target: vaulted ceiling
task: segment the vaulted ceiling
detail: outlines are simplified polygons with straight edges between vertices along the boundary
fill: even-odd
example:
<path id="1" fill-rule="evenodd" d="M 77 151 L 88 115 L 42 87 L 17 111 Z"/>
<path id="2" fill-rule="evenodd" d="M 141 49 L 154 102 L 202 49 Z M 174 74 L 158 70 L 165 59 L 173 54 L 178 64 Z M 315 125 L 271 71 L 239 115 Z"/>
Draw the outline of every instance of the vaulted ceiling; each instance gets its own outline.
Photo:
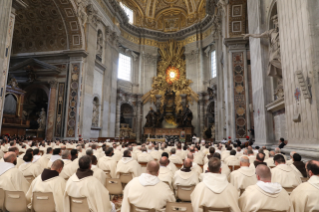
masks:
<path id="1" fill-rule="evenodd" d="M 134 11 L 134 19 L 133 21 L 134 25 L 160 31 L 167 32 L 175 32 L 199 22 L 201 20 L 206 17 L 206 0 L 118 0 Z"/>

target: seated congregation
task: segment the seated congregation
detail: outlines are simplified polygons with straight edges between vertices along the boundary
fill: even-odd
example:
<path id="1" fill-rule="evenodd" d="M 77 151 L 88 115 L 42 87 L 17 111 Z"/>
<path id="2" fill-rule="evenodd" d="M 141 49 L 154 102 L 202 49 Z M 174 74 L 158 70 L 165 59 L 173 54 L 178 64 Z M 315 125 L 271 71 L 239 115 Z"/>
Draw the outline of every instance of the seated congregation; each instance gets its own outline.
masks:
<path id="1" fill-rule="evenodd" d="M 3 141 L 1 145 L 0 156 L 0 210 L 12 212 L 26 211 L 41 212 L 47 211 L 66 212 L 80 212 L 84 211 L 103 212 L 150 212 L 165 211 L 169 212 L 180 211 L 206 212 L 211 211 L 246 212 L 268 211 L 279 212 L 319 212 L 319 161 L 311 160 L 305 164 L 298 153 L 292 152 L 289 160 L 277 149 L 270 151 L 264 147 L 260 149 L 249 146 L 243 149 L 231 144 L 214 144 L 209 142 L 189 145 L 180 143 L 147 143 L 140 145 L 133 145 L 127 142 L 118 143 L 110 141 L 102 142 L 84 141 L 44 142 L 39 143 L 25 141 L 18 144 L 14 141 L 9 142 Z"/>

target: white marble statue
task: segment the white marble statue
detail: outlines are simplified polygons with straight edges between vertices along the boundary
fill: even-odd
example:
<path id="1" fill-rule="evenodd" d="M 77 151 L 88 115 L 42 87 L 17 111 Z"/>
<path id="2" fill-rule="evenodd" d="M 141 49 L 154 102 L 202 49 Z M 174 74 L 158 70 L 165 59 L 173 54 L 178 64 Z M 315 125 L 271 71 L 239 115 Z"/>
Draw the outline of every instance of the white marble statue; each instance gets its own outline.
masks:
<path id="1" fill-rule="evenodd" d="M 99 102 L 95 101 L 93 103 L 93 110 L 92 123 L 92 127 L 98 127 L 99 117 L 99 108 L 98 103 Z"/>
<path id="2" fill-rule="evenodd" d="M 84 2 L 86 0 L 75 0 L 75 2 L 78 8 L 77 12 L 77 16 L 80 17 L 81 21 L 82 19 L 82 23 L 83 27 L 84 27 L 87 21 L 88 17 L 88 16 L 86 12 Z"/>
<path id="3" fill-rule="evenodd" d="M 38 129 L 40 130 L 44 130 L 46 126 L 46 113 L 44 109 L 43 107 L 40 112 L 38 121 L 39 127 Z"/>

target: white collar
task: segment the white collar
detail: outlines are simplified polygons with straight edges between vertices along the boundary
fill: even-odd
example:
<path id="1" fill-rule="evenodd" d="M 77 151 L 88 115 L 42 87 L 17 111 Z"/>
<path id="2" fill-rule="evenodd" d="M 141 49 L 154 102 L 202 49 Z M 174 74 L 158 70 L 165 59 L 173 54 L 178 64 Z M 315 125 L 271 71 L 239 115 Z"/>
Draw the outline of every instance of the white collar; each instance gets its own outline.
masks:
<path id="1" fill-rule="evenodd" d="M 278 183 L 270 183 L 266 182 L 268 183 L 262 181 L 258 181 L 256 185 L 261 189 L 267 193 L 273 194 L 277 194 L 281 192 L 282 188 L 282 186 Z"/>
<path id="2" fill-rule="evenodd" d="M 0 162 L 0 176 L 6 172 L 6 171 L 10 170 L 10 169 L 15 167 L 16 166 L 12 163 L 4 162 Z"/>
<path id="3" fill-rule="evenodd" d="M 141 185 L 146 186 L 153 186 L 159 183 L 160 181 L 158 177 L 153 175 L 151 175 L 147 173 L 142 173 L 139 178 L 139 183 L 140 181 Z"/>

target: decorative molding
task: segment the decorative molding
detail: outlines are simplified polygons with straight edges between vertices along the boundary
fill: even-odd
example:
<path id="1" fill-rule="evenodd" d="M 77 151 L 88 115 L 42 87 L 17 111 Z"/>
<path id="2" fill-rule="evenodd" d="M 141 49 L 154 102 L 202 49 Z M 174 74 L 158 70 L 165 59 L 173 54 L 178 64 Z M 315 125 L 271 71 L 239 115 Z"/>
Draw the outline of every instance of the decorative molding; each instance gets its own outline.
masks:
<path id="1" fill-rule="evenodd" d="M 302 71 L 296 71 L 296 73 L 295 73 L 297 78 L 298 78 L 299 85 L 301 88 L 301 90 L 305 99 L 310 99 L 312 98 L 311 94 L 309 90 L 309 86 L 307 82 L 306 82 Z"/>
<path id="2" fill-rule="evenodd" d="M 64 101 L 65 87 L 65 83 L 63 82 L 64 83 L 59 83 L 58 90 L 58 95 L 57 102 L 56 113 L 55 130 L 55 137 L 61 137 L 62 135 L 62 127 L 63 123 Z"/>
<path id="3" fill-rule="evenodd" d="M 52 79 L 47 82 L 50 84 L 50 88 L 52 89 L 56 89 L 58 84 L 58 82 L 56 79 Z"/>

